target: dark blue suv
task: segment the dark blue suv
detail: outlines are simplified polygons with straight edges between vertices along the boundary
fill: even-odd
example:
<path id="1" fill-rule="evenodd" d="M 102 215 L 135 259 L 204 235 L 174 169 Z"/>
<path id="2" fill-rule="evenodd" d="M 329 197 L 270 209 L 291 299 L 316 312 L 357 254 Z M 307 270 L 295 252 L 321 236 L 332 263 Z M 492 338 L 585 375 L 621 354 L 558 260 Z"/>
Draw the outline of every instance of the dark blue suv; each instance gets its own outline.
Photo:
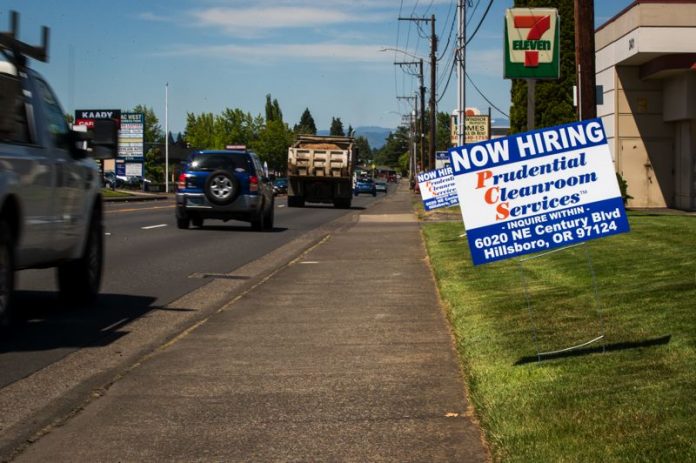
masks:
<path id="1" fill-rule="evenodd" d="M 247 150 L 221 150 L 217 151 L 196 151 L 190 157 L 183 172 L 179 176 L 176 195 L 176 216 L 178 228 L 187 229 L 191 223 L 199 228 L 205 219 L 236 220 L 250 222 L 253 228 L 257 230 L 273 229 L 274 216 L 274 200 L 272 183 L 267 177 L 257 154 Z"/>

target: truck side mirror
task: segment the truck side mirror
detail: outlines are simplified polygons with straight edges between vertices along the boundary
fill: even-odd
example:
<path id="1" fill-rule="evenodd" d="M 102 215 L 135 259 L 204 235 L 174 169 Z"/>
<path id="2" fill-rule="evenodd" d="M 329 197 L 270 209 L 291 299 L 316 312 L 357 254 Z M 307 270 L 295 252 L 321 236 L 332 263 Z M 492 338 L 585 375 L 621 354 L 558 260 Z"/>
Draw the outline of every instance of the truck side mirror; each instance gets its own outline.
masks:
<path id="1" fill-rule="evenodd" d="M 101 160 L 115 158 L 118 154 L 118 125 L 117 121 L 109 119 L 103 120 L 95 120 L 93 127 L 88 129 L 87 126 L 80 125 L 74 126 L 70 134 L 72 143 L 74 145 L 73 154 L 78 159 L 86 157 L 90 157 Z"/>
<path id="2" fill-rule="evenodd" d="M 94 121 L 94 127 L 92 133 L 92 139 L 89 144 L 92 149 L 92 156 L 96 159 L 106 159 L 115 158 L 118 154 L 118 124 L 116 120 L 110 119 L 98 119 Z"/>

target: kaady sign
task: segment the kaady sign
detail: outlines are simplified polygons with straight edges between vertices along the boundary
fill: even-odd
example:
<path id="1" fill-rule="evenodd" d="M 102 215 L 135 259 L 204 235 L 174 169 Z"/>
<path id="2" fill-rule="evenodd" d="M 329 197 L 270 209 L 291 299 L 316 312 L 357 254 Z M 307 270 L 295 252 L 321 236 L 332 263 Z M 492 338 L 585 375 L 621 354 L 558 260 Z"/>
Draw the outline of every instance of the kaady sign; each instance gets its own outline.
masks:
<path id="1" fill-rule="evenodd" d="M 451 166 L 460 204 L 467 204 L 461 210 L 474 264 L 478 265 L 516 256 L 550 249 L 629 231 L 629 227 L 601 120 L 594 119 L 458 147 L 450 150 Z"/>
<path id="2" fill-rule="evenodd" d="M 560 44 L 559 40 L 560 28 L 560 22 L 557 10 L 552 8 L 515 8 L 506 10 L 504 54 L 505 63 L 504 78 L 558 79 L 560 74 Z"/>

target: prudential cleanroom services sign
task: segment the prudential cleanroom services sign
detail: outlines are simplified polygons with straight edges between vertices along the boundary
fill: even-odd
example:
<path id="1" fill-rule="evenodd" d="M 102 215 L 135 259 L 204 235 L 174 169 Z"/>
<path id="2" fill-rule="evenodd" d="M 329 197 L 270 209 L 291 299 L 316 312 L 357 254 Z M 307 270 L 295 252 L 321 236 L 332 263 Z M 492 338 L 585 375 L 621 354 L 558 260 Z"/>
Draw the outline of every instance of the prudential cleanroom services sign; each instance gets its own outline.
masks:
<path id="1" fill-rule="evenodd" d="M 476 265 L 555 248 L 629 231 L 629 227 L 601 119 L 594 119 L 525 133 L 449 149 L 451 165 L 473 261 Z"/>

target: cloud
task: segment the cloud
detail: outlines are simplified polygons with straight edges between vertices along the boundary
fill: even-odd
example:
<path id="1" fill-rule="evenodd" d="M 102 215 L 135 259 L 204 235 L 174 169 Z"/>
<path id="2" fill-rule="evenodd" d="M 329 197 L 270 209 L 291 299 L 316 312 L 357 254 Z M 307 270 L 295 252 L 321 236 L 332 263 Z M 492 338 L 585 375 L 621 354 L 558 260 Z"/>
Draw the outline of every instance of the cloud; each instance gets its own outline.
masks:
<path id="1" fill-rule="evenodd" d="M 304 44 L 288 44 L 277 43 L 251 46 L 247 45 L 228 45 L 201 47 L 189 46 L 178 46 L 158 55 L 163 56 L 204 56 L 218 58 L 226 58 L 257 62 L 264 61 L 267 65 L 274 61 L 291 59 L 301 59 L 309 61 L 321 61 L 328 60 L 335 61 L 368 63 L 375 62 L 391 62 L 392 56 L 388 54 L 379 52 L 385 45 L 357 45 L 330 43 Z"/>
<path id="2" fill-rule="evenodd" d="M 222 28 L 225 32 L 235 35 L 246 35 L 251 31 L 292 28 L 306 28 L 351 23 L 384 20 L 382 16 L 368 14 L 357 12 L 353 13 L 332 8 L 322 8 L 303 6 L 275 6 L 243 8 L 239 9 L 216 7 L 191 12 L 199 26 Z"/>

